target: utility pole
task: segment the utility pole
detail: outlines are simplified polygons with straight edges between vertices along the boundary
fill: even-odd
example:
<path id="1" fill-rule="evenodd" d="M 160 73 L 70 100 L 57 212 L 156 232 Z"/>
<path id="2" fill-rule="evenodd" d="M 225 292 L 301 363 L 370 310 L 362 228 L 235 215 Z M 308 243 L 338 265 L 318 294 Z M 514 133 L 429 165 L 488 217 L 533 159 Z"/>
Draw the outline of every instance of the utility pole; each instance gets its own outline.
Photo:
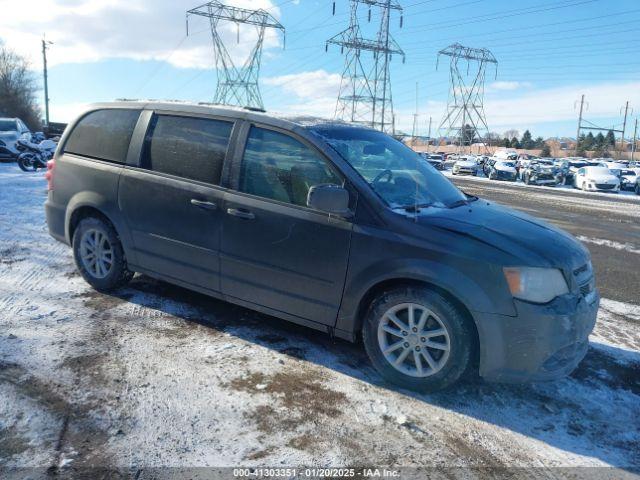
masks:
<path id="1" fill-rule="evenodd" d="M 49 107 L 48 84 L 47 53 L 48 45 L 53 43 L 48 41 L 44 37 L 42 40 L 43 70 L 44 80 L 44 91 L 45 113 L 45 125 L 48 129 L 49 123 Z"/>
<path id="2" fill-rule="evenodd" d="M 584 94 L 581 96 L 580 109 L 579 118 L 577 131 L 576 142 L 575 155 L 578 156 L 579 144 L 580 132 L 581 130 L 583 111 L 585 95 Z"/>
<path id="3" fill-rule="evenodd" d="M 638 120 L 636 117 L 635 122 L 635 124 L 633 140 L 632 148 L 631 161 L 632 162 L 636 161 L 634 159 L 636 147 L 637 139 Z"/>
<path id="4" fill-rule="evenodd" d="M 430 146 L 431 142 L 432 124 L 432 118 L 430 115 L 429 119 L 428 138 L 428 149 L 429 153 L 431 151 Z M 435 142 L 434 145 L 435 147 Z"/>
<path id="5" fill-rule="evenodd" d="M 624 139 L 626 128 L 627 118 L 629 107 L 629 101 L 627 101 L 625 106 L 625 110 L 621 138 L 620 147 L 620 151 L 619 158 L 621 158 L 621 155 L 624 148 Z"/>
<path id="6" fill-rule="evenodd" d="M 415 112 L 413 116 L 412 140 L 412 142 L 413 147 L 415 147 L 417 142 L 417 136 L 416 138 L 417 130 L 418 106 L 418 82 L 416 82 L 416 107 Z"/>

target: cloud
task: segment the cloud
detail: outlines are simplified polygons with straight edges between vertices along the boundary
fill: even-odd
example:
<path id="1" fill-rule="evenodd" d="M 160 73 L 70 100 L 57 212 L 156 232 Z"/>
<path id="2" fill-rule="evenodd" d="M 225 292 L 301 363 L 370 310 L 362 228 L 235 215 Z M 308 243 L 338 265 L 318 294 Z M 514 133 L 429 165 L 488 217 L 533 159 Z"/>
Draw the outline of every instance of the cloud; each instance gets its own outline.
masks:
<path id="1" fill-rule="evenodd" d="M 525 88 L 529 88 L 533 85 L 529 82 L 515 81 L 496 81 L 488 85 L 485 91 L 512 91 L 521 89 Z"/>
<path id="2" fill-rule="evenodd" d="M 302 72 L 294 74 L 265 78 L 261 81 L 265 85 L 276 86 L 281 88 L 284 92 L 292 94 L 301 99 L 312 99 L 314 100 L 328 98 L 332 98 L 334 102 L 340 87 L 341 79 L 341 75 L 327 72 L 321 69 L 321 70 Z"/>
<path id="3" fill-rule="evenodd" d="M 40 43 L 42 32 L 46 32 L 47 39 L 54 42 L 48 57 L 50 65 L 96 61 L 111 58 L 125 58 L 137 60 L 154 60 L 167 61 L 177 67 L 211 68 L 214 60 L 207 19 L 198 17 L 190 19 L 190 36 L 186 38 L 185 20 L 186 11 L 199 3 L 192 0 L 66 0 L 40 0 L 32 2 L 33 8 L 26 8 L 24 4 L 13 0 L 0 0 L 0 38 L 9 46 L 31 59 L 34 65 L 40 65 Z M 240 28 L 240 43 L 236 42 L 238 33 L 234 24 L 221 25 L 223 37 L 235 62 L 241 62 L 249 53 L 257 36 L 254 26 L 244 26 Z M 274 8 L 274 0 L 228 0 L 228 4 L 246 8 L 267 8 L 277 18 L 280 14 L 279 8 Z M 281 42 L 277 32 L 268 28 L 264 44 L 265 48 L 278 46 Z"/>
<path id="4" fill-rule="evenodd" d="M 592 85 L 575 85 L 549 89 L 530 90 L 525 95 L 485 99 L 485 109 L 489 125 L 491 129 L 518 127 L 530 128 L 534 124 L 577 120 L 578 113 L 575 108 L 575 102 L 583 93 L 589 103 L 584 113 L 584 117 L 597 123 L 598 119 L 608 119 L 619 117 L 622 123 L 622 117 L 619 110 L 627 100 L 633 105 L 640 105 L 640 82 L 629 82 L 625 83 L 607 83 Z"/>

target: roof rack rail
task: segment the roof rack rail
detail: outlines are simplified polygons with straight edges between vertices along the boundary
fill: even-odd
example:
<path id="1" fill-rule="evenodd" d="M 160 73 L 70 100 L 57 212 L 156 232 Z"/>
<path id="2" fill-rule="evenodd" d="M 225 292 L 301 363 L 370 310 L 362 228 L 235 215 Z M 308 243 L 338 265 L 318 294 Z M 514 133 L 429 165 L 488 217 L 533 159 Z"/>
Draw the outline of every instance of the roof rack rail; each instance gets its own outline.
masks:
<path id="1" fill-rule="evenodd" d="M 264 108 L 248 106 L 247 106 L 242 107 L 246 110 L 254 112 L 266 113 L 266 111 Z"/>

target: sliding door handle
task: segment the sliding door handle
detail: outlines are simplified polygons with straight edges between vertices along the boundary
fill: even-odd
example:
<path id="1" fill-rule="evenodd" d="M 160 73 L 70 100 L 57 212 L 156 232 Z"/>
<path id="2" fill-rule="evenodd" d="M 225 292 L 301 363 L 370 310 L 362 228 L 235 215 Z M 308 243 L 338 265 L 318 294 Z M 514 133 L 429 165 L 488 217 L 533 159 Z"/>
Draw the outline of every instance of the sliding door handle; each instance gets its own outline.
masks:
<path id="1" fill-rule="evenodd" d="M 202 208 L 208 210 L 217 210 L 217 204 L 211 202 L 194 199 L 191 199 L 191 204 L 197 207 Z"/>
<path id="2" fill-rule="evenodd" d="M 244 219 L 248 219 L 251 220 L 255 218 L 255 215 L 251 212 L 247 210 L 241 209 L 232 208 L 228 208 L 227 210 L 227 214 Z"/>

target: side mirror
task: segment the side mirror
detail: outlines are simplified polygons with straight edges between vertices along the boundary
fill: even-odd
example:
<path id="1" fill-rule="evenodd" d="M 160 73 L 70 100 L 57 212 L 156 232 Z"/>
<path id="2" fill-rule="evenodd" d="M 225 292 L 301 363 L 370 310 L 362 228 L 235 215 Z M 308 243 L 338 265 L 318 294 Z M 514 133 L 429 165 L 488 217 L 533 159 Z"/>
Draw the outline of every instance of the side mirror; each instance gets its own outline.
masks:
<path id="1" fill-rule="evenodd" d="M 327 213 L 347 217 L 351 216 L 351 212 L 349 209 L 349 194 L 347 190 L 339 186 L 331 184 L 324 184 L 310 187 L 307 198 L 307 206 Z"/>

